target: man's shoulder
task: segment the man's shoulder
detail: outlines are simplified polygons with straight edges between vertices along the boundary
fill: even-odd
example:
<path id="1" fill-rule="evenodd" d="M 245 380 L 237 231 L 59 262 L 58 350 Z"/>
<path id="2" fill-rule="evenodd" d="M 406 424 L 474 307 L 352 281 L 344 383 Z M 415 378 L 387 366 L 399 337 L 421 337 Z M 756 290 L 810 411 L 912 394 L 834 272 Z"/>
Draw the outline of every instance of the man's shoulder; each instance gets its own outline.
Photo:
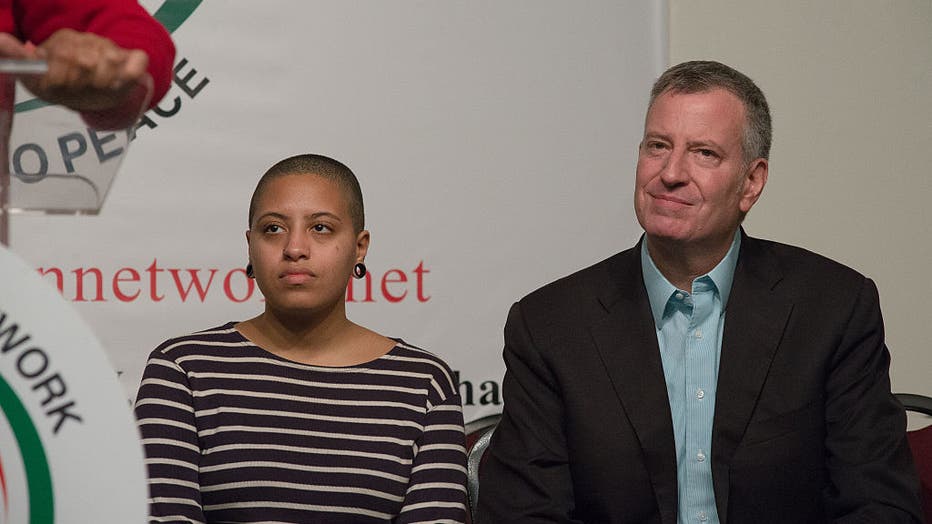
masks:
<path id="1" fill-rule="evenodd" d="M 572 308 L 583 302 L 590 302 L 609 293 L 616 292 L 619 286 L 623 286 L 623 281 L 635 276 L 632 272 L 636 272 L 637 282 L 640 282 L 640 259 L 637 245 L 542 286 L 523 297 L 519 302 L 526 307 L 531 307 L 543 305 L 564 304 Z"/>
<path id="2" fill-rule="evenodd" d="M 866 277 L 858 271 L 838 261 L 805 248 L 775 241 L 745 236 L 742 247 L 742 253 L 750 259 L 752 264 L 759 263 L 759 260 L 769 260 L 776 266 L 785 277 L 793 279 L 798 278 L 812 283 L 813 278 L 830 276 L 834 279 L 841 279 L 855 281 L 861 281 Z"/>
<path id="3" fill-rule="evenodd" d="M 868 278 L 858 271 L 842 263 L 804 248 L 772 241 L 746 238 L 736 269 L 733 291 L 742 290 L 760 293 L 769 290 L 800 304 L 807 304 L 823 309 L 830 308 L 844 309 L 846 304 L 854 304 L 867 287 L 877 289 Z"/>

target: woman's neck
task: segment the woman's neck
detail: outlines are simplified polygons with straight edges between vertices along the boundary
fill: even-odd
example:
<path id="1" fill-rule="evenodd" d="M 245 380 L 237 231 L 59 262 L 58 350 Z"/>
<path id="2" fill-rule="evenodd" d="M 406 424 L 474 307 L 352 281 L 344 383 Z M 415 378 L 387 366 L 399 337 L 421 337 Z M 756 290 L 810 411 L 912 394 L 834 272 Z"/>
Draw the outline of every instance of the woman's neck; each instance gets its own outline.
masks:
<path id="1" fill-rule="evenodd" d="M 309 364 L 327 366 L 344 366 L 360 364 L 375 359 L 390 350 L 394 342 L 354 323 L 347 319 L 343 310 L 334 311 L 329 314 L 317 316 L 306 312 L 299 314 L 283 314 L 267 306 L 266 310 L 257 317 L 238 324 L 236 328 L 248 339 L 269 352 L 290 360 Z"/>
<path id="2" fill-rule="evenodd" d="M 312 352 L 322 350 L 329 346 L 336 344 L 355 326 L 343 315 L 331 315 L 316 316 L 308 313 L 284 314 L 267 308 L 262 314 L 249 321 L 256 330 L 276 348 L 287 351 L 299 350 Z"/>

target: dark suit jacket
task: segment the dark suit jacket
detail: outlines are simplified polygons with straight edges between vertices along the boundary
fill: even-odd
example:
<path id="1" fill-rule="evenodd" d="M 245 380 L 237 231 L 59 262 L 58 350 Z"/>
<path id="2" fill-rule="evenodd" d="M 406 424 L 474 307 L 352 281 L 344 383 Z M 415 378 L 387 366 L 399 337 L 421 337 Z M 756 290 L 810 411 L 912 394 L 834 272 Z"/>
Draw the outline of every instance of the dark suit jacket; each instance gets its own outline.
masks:
<path id="1" fill-rule="evenodd" d="M 889 366 L 877 291 L 872 281 L 846 267 L 805 250 L 744 236 L 725 318 L 713 429 L 711 458 L 716 505 L 722 523 L 919 522 L 918 486 L 905 435 L 905 413 L 890 392 Z M 512 307 L 505 328 L 504 412 L 480 476 L 479 524 L 524 522 L 677 523 L 677 484 L 673 429 L 656 333 L 642 276 L 638 246 L 531 293 Z"/>

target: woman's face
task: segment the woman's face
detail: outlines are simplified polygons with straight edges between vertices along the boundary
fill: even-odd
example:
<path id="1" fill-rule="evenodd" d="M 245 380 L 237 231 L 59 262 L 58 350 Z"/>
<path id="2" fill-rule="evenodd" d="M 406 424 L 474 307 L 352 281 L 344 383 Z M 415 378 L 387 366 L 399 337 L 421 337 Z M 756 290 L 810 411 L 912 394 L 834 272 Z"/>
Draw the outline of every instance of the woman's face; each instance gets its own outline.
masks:
<path id="1" fill-rule="evenodd" d="M 335 182 L 315 174 L 290 174 L 273 178 L 267 182 L 257 200 L 252 225 L 246 233 L 250 260 L 253 265 L 256 281 L 266 300 L 267 308 L 290 313 L 305 311 L 309 313 L 327 312 L 345 299 L 345 290 L 354 265 L 364 259 L 369 244 L 369 234 L 366 230 L 357 234 L 350 216 L 345 191 Z"/>

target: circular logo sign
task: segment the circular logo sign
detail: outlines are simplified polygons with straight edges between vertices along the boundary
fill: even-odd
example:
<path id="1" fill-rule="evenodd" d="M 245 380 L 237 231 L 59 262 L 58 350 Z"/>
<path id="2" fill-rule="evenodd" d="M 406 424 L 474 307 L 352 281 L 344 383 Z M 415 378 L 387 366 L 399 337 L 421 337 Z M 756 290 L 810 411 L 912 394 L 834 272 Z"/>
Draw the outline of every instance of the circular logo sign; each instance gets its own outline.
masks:
<path id="1" fill-rule="evenodd" d="M 0 524 L 35 524 L 109 522 L 144 523 L 147 515 L 147 490 L 142 448 L 129 405 L 104 352 L 89 328 L 59 294 L 22 261 L 0 246 L 0 421 Z"/>

